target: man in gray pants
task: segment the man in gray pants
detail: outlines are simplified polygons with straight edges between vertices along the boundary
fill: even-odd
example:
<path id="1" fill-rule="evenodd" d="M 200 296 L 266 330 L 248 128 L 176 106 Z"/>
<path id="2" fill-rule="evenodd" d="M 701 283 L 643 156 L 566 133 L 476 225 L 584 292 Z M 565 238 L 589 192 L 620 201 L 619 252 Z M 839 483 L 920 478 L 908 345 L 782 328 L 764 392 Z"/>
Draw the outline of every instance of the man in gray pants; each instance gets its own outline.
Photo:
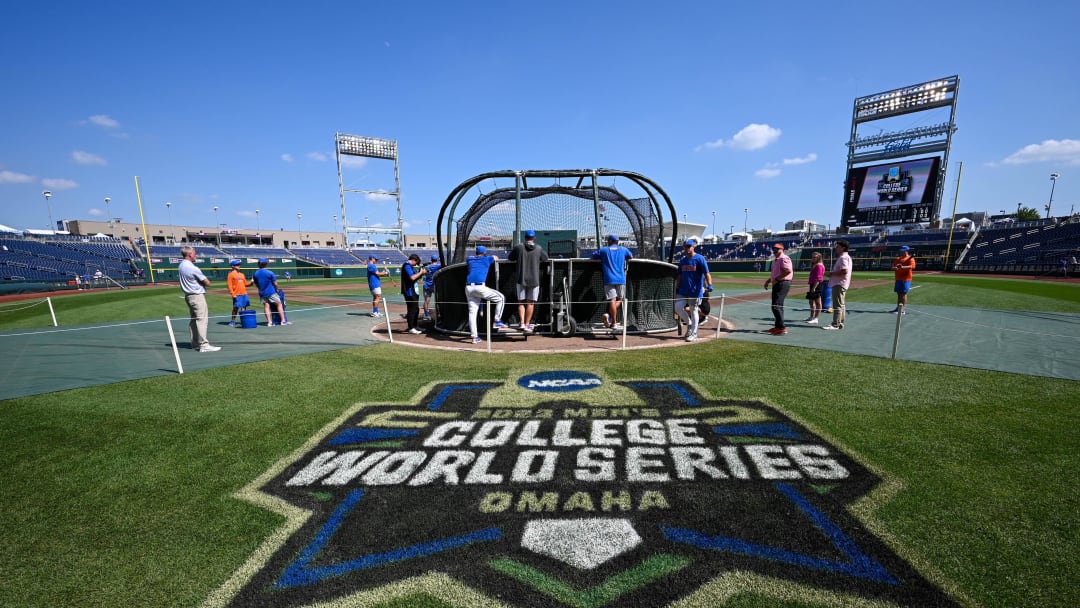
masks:
<path id="1" fill-rule="evenodd" d="M 536 235 L 534 230 L 526 230 L 524 234 L 524 242 L 515 246 L 509 255 L 509 260 L 517 262 L 516 284 L 518 303 L 518 315 L 522 331 L 526 333 L 531 333 L 535 330 L 532 321 L 535 304 L 539 297 L 540 274 L 541 264 L 547 263 L 549 258 L 543 248 L 536 244 Z"/>

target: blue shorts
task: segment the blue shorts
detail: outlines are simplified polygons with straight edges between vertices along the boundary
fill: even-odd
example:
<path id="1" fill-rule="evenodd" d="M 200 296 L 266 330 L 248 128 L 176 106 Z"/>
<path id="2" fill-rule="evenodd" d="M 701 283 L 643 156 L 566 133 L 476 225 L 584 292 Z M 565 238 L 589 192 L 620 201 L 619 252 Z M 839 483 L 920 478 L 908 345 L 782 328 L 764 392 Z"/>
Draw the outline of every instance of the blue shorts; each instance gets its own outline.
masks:
<path id="1" fill-rule="evenodd" d="M 906 294 L 910 291 L 911 285 L 911 281 L 901 281 L 897 280 L 899 281 L 895 281 L 894 292 L 898 294 Z"/>

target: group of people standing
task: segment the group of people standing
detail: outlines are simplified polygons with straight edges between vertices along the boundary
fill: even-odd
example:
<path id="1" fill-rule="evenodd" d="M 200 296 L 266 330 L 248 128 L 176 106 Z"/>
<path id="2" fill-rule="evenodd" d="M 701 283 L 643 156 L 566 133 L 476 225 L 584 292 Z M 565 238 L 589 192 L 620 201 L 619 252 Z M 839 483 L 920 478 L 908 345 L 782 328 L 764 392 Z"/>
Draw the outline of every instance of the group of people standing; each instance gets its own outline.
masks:
<path id="1" fill-rule="evenodd" d="M 771 307 L 775 325 L 767 331 L 773 335 L 783 335 L 788 333 L 784 315 L 785 300 L 790 290 L 794 274 L 792 261 L 785 251 L 784 244 L 776 243 L 772 248 L 774 256 L 770 276 L 763 285 L 766 290 L 771 289 Z M 852 270 L 852 261 L 849 253 L 850 243 L 845 240 L 838 240 L 834 244 L 835 261 L 832 268 L 828 273 L 827 283 L 832 291 L 833 319 L 831 324 L 821 327 L 826 330 L 843 330 L 846 317 L 846 293 L 850 286 Z M 822 296 L 826 282 L 826 271 L 820 253 L 815 252 L 812 256 L 812 262 L 808 282 L 808 290 L 806 296 L 810 306 L 810 316 L 803 321 L 808 324 L 818 324 L 822 308 Z"/>
<path id="2" fill-rule="evenodd" d="M 823 309 L 822 298 L 825 285 L 831 288 L 833 318 L 831 324 L 821 326 L 826 330 L 840 330 L 844 328 L 846 319 L 846 295 L 850 287 L 853 264 L 849 254 L 850 244 L 845 239 L 834 242 L 835 261 L 831 270 L 827 273 L 820 253 L 813 253 L 806 297 L 810 306 L 810 316 L 803 321 L 808 324 L 819 324 L 819 317 Z M 790 289 L 793 273 L 792 261 L 784 252 L 784 246 L 779 243 L 773 246 L 774 258 L 770 275 L 763 285 L 765 289 L 771 289 L 771 302 L 775 325 L 767 331 L 774 336 L 788 333 L 784 318 L 784 303 Z M 895 274 L 894 291 L 897 295 L 897 305 L 892 314 L 906 314 L 907 297 L 910 290 L 916 262 L 908 246 L 901 246 L 900 255 L 893 261 L 892 268 Z"/>
<path id="3" fill-rule="evenodd" d="M 268 326 L 292 324 L 285 318 L 283 295 L 278 285 L 276 275 L 267 268 L 269 261 L 262 257 L 258 261 L 259 268 L 249 281 L 240 268 L 242 262 L 238 259 L 230 260 L 231 270 L 225 281 L 233 301 L 232 313 L 229 325 L 235 327 L 238 313 L 250 306 L 247 288 L 256 284 L 263 305 Z M 211 282 L 195 264 L 197 252 L 194 247 L 184 245 L 181 250 L 182 259 L 178 267 L 179 282 L 190 314 L 189 331 L 191 348 L 199 352 L 217 352 L 222 348 L 209 343 L 208 336 L 208 309 L 205 294 Z M 277 315 L 277 324 L 272 311 Z"/>

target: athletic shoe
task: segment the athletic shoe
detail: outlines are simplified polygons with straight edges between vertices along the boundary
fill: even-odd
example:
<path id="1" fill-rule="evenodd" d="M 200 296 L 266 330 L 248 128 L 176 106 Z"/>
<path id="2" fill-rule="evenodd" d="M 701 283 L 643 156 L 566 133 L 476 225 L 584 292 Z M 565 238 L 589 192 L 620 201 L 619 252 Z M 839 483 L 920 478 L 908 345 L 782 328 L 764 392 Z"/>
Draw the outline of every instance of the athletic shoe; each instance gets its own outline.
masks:
<path id="1" fill-rule="evenodd" d="M 496 329 L 506 329 L 508 328 L 507 324 L 501 321 L 496 321 L 492 326 Z"/>
<path id="2" fill-rule="evenodd" d="M 696 341 L 698 338 L 696 331 L 692 333 L 688 333 L 685 338 L 686 343 L 687 342 L 691 342 Z"/>
<path id="3" fill-rule="evenodd" d="M 376 311 L 375 312 L 369 313 L 369 316 L 373 318 L 376 318 L 381 317 L 381 313 L 380 313 Z"/>
<path id="4" fill-rule="evenodd" d="M 535 325 L 533 324 L 528 324 L 522 329 L 526 333 L 533 333 L 535 329 Z"/>
<path id="5" fill-rule="evenodd" d="M 806 320 L 805 318 L 803 322 L 807 323 L 816 322 L 816 319 L 813 317 L 808 317 Z"/>
<path id="6" fill-rule="evenodd" d="M 426 312 L 423 316 L 423 320 L 427 321 L 431 319 L 430 315 L 427 313 Z"/>
<path id="7" fill-rule="evenodd" d="M 423 331 L 417 328 L 411 328 L 413 329 L 409 329 L 407 333 L 415 335 L 424 333 Z"/>
<path id="8" fill-rule="evenodd" d="M 608 313 L 604 313 L 602 317 L 603 321 L 603 324 L 605 328 L 609 328 L 611 327 L 610 316 Z"/>
<path id="9" fill-rule="evenodd" d="M 805 321 L 808 324 L 818 324 L 820 319 L 816 318 L 811 318 Z"/>
<path id="10" fill-rule="evenodd" d="M 622 325 L 618 323 L 614 323 L 613 325 L 612 323 L 611 329 L 614 331 L 621 331 L 623 327 L 622 326 Z"/>
<path id="11" fill-rule="evenodd" d="M 475 336 L 471 338 L 472 343 L 475 344 L 479 344 L 483 342 L 484 341 L 480 338 Z"/>
<path id="12" fill-rule="evenodd" d="M 825 325 L 827 326 L 822 326 L 821 329 L 826 330 L 840 330 L 841 328 L 834 325 Z"/>
<path id="13" fill-rule="evenodd" d="M 227 324 L 231 327 L 236 327 L 236 325 L 237 325 L 235 321 L 231 321 Z"/>
<path id="14" fill-rule="evenodd" d="M 292 323 L 288 321 L 286 321 L 281 325 L 292 325 Z"/>
<path id="15" fill-rule="evenodd" d="M 207 344 L 200 348 L 198 352 L 216 352 L 221 350 L 221 347 L 215 346 Z"/>
<path id="16" fill-rule="evenodd" d="M 783 335 L 788 333 L 788 330 L 785 328 L 775 328 L 775 327 L 768 330 L 770 334 L 775 335 Z"/>
<path id="17" fill-rule="evenodd" d="M 898 307 L 890 311 L 888 311 L 892 314 L 897 314 L 900 312 Z"/>

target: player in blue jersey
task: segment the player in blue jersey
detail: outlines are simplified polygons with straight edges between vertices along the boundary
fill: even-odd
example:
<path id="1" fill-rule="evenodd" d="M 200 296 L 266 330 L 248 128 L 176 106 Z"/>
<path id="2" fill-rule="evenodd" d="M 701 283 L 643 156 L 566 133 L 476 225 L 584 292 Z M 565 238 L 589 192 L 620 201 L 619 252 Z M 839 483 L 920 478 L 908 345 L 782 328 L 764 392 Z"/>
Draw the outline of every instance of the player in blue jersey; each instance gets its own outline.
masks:
<path id="1" fill-rule="evenodd" d="M 431 298 L 434 293 L 434 275 L 442 267 L 439 261 L 440 259 L 438 254 L 432 254 L 430 257 L 431 262 L 426 266 L 427 272 L 424 277 L 423 288 L 424 297 L 423 310 L 423 316 L 424 320 L 431 320 L 429 305 Z"/>
<path id="2" fill-rule="evenodd" d="M 476 248 L 476 255 L 467 258 L 468 272 L 465 291 L 468 301 L 469 323 L 472 343 L 481 343 L 477 328 L 477 318 L 481 301 L 490 301 L 496 304 L 493 326 L 497 329 L 503 329 L 507 327 L 505 323 L 501 321 L 505 303 L 505 297 L 498 291 L 485 285 L 491 265 L 498 261 L 497 255 L 486 255 L 486 247 L 479 244 Z"/>
<path id="3" fill-rule="evenodd" d="M 421 281 L 427 271 L 420 263 L 420 255 L 413 253 L 401 267 L 401 292 L 407 307 L 406 317 L 407 323 L 407 332 L 411 334 L 419 334 L 423 332 L 418 328 L 419 307 L 419 291 L 416 284 Z"/>
<path id="4" fill-rule="evenodd" d="M 368 259 L 367 270 L 367 277 L 369 288 L 373 298 L 373 305 L 370 317 L 380 317 L 379 304 L 382 294 L 380 277 L 384 277 L 389 276 L 389 271 L 380 271 L 377 266 L 377 257 L 371 254 Z"/>
<path id="5" fill-rule="evenodd" d="M 601 260 L 605 295 L 608 301 L 608 312 L 603 315 L 604 326 L 618 329 L 618 308 L 625 297 L 626 277 L 626 267 L 628 262 L 633 256 L 629 250 L 619 244 L 619 236 L 612 234 L 607 237 L 608 245 L 593 253 L 592 258 Z"/>
<path id="6" fill-rule="evenodd" d="M 685 240 L 683 256 L 678 263 L 679 278 L 676 293 L 675 309 L 688 328 L 685 340 L 691 342 L 697 339 L 697 332 L 700 320 L 699 309 L 703 293 L 712 291 L 712 281 L 707 262 L 702 255 L 695 253 L 695 240 Z"/>

